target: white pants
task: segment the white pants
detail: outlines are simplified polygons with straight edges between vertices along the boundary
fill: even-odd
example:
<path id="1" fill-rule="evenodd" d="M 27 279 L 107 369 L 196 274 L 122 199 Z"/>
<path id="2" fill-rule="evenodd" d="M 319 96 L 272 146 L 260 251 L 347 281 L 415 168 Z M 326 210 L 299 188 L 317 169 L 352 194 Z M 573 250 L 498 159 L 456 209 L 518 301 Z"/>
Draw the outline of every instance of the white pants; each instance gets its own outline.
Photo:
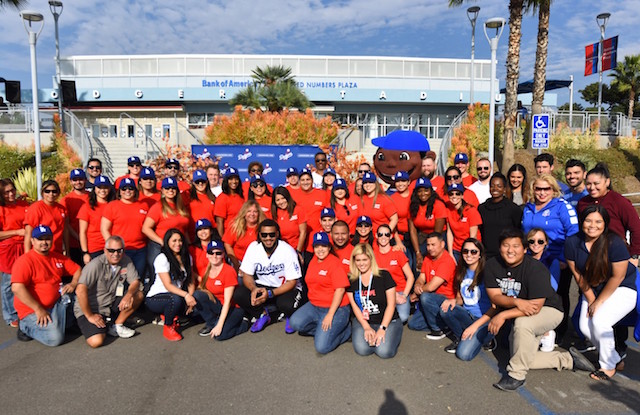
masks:
<path id="1" fill-rule="evenodd" d="M 588 317 L 588 305 L 587 301 L 583 299 L 580 312 L 579 324 L 581 332 L 598 348 L 600 368 L 604 370 L 611 370 L 615 368 L 620 359 L 619 353 L 615 350 L 615 342 L 613 326 L 636 307 L 637 293 L 635 290 L 625 287 L 618 287 L 610 297 L 597 309 L 596 313 L 592 318 Z"/>

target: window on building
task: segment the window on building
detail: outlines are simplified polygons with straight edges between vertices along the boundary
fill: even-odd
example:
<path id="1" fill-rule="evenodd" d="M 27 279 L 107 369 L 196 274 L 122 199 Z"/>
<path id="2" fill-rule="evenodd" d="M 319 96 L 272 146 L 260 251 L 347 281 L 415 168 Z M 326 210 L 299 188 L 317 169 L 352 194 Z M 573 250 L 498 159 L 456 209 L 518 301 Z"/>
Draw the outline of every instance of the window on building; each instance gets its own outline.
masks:
<path id="1" fill-rule="evenodd" d="M 215 113 L 188 113 L 187 118 L 188 124 L 188 128 L 193 129 L 205 128 L 213 122 Z"/>
<path id="2" fill-rule="evenodd" d="M 100 138 L 101 129 L 99 124 L 92 124 L 91 127 L 91 132 L 92 138 Z"/>
<path id="3" fill-rule="evenodd" d="M 117 125 L 109 125 L 109 137 L 116 138 L 118 137 Z"/>
<path id="4" fill-rule="evenodd" d="M 171 129 L 170 124 L 163 124 L 162 127 L 162 137 L 171 137 Z"/>
<path id="5" fill-rule="evenodd" d="M 135 126 L 133 125 L 128 125 L 127 128 L 127 137 L 130 138 L 135 138 Z"/>
<path id="6" fill-rule="evenodd" d="M 145 135 L 146 137 L 153 138 L 153 126 L 149 124 L 146 124 L 144 127 Z"/>

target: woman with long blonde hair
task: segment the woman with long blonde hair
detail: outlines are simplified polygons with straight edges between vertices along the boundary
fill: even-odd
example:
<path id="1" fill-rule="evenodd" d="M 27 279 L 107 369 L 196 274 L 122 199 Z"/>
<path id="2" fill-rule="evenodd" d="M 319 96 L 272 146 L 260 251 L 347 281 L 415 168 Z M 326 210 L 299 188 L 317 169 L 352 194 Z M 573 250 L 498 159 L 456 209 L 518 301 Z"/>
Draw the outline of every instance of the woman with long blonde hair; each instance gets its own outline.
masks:
<path id="1" fill-rule="evenodd" d="M 248 200 L 242 206 L 226 231 L 223 236 L 223 240 L 226 252 L 235 269 L 238 270 L 247 248 L 250 243 L 257 240 L 257 230 L 258 224 L 266 218 L 258 202 L 254 200 Z"/>

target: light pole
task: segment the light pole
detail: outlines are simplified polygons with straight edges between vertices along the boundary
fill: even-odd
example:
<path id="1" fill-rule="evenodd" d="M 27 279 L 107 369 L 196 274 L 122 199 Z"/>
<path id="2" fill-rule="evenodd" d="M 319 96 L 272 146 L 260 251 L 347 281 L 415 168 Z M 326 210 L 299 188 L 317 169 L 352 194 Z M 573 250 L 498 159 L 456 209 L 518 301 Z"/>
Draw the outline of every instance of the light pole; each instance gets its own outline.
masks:
<path id="1" fill-rule="evenodd" d="M 61 129 L 63 133 L 66 131 L 64 121 L 62 104 L 63 106 L 63 101 L 61 85 L 60 56 L 59 42 L 58 19 L 63 10 L 63 4 L 61 1 L 49 0 L 50 10 L 54 18 L 56 47 L 56 79 L 58 98 L 58 112 Z"/>
<path id="2" fill-rule="evenodd" d="M 598 97 L 598 121 L 600 125 L 601 108 L 602 98 L 602 91 L 603 53 L 603 42 L 605 38 L 605 28 L 611 13 L 602 13 L 596 16 L 597 23 L 600 28 L 599 57 L 598 55 L 599 74 Z"/>
<path id="3" fill-rule="evenodd" d="M 467 17 L 471 23 L 472 29 L 471 46 L 471 50 L 470 87 L 470 104 L 473 105 L 474 101 L 474 79 L 475 75 L 474 70 L 475 39 L 475 31 L 476 21 L 481 7 L 476 6 L 472 6 L 467 9 Z"/>
<path id="4" fill-rule="evenodd" d="M 490 45 L 491 51 L 491 71 L 490 96 L 489 135 L 489 158 L 491 169 L 493 169 L 494 163 L 494 149 L 495 111 L 495 98 L 496 90 L 495 86 L 496 80 L 496 70 L 497 60 L 496 56 L 499 39 L 503 31 L 507 21 L 503 18 L 496 17 L 487 20 L 484 24 L 484 33 Z M 487 29 L 495 29 L 495 36 L 490 38 Z"/>
<path id="5" fill-rule="evenodd" d="M 42 187 L 42 163 L 41 152 L 40 129 L 39 108 L 38 91 L 37 72 L 36 45 L 37 39 L 43 29 L 44 23 L 44 19 L 42 14 L 35 11 L 30 11 L 26 10 L 19 13 L 23 20 L 23 24 L 29 36 L 31 66 L 33 115 L 33 120 L 34 140 L 36 161 L 37 197 L 39 201 L 42 197 L 41 193 Z M 35 27 L 38 23 L 40 24 L 39 30 Z"/>

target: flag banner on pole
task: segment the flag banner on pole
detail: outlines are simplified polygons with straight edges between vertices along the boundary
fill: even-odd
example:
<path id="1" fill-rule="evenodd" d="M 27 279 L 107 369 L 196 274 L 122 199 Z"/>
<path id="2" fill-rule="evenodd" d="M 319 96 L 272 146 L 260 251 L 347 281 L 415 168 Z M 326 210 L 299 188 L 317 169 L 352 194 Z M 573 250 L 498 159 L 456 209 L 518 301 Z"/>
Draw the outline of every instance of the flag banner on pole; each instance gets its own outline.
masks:
<path id="1" fill-rule="evenodd" d="M 613 37 L 603 41 L 602 71 L 610 70 L 616 67 L 617 63 L 617 54 L 618 36 Z"/>
<path id="2" fill-rule="evenodd" d="M 599 47 L 599 43 L 594 43 L 585 47 L 585 70 L 584 77 L 598 72 L 598 58 L 599 53 L 598 51 Z"/>

